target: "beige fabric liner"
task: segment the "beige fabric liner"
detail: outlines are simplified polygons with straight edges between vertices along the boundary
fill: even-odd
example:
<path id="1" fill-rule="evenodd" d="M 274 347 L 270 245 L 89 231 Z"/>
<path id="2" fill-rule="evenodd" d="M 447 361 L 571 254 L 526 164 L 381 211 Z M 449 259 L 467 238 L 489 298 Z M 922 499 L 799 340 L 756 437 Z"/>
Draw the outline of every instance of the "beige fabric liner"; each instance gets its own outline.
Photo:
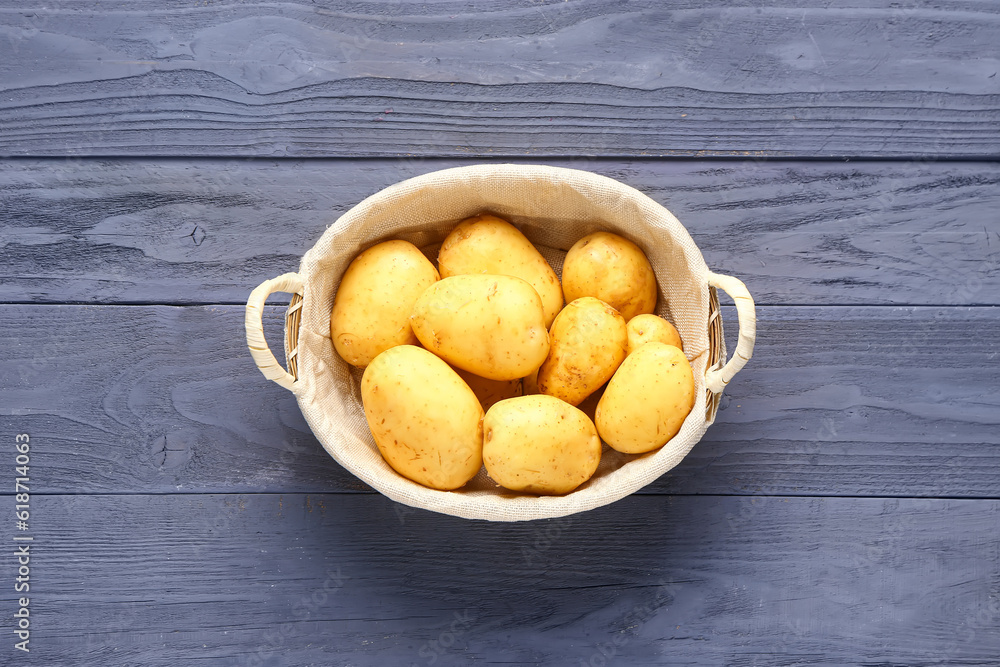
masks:
<path id="1" fill-rule="evenodd" d="M 600 507 L 637 491 L 676 466 L 700 439 L 711 422 L 706 416 L 705 372 L 708 356 L 709 271 L 699 250 L 683 226 L 668 210 L 638 191 L 615 180 L 583 171 L 543 166 L 483 165 L 442 170 L 402 182 L 367 198 L 342 216 L 303 257 L 299 272 L 305 285 L 298 341 L 298 379 L 292 387 L 304 415 L 323 447 L 346 469 L 391 499 L 412 506 L 471 519 L 515 521 L 557 517 Z M 379 241 L 395 238 L 411 241 L 436 262 L 437 247 L 458 221 L 482 212 L 491 212 L 514 223 L 543 253 L 559 274 L 565 252 L 580 237 L 597 230 L 613 231 L 630 239 L 646 252 L 658 278 L 660 294 L 657 313 L 671 320 L 680 332 L 696 378 L 696 403 L 678 435 L 656 452 L 639 456 L 619 454 L 605 445 L 600 467 L 592 479 L 566 496 L 539 497 L 505 491 L 489 479 L 484 470 L 461 490 L 446 492 L 429 489 L 399 476 L 382 460 L 365 421 L 359 392 L 361 371 L 348 366 L 335 352 L 329 334 L 330 314 L 337 284 L 353 257 Z"/>

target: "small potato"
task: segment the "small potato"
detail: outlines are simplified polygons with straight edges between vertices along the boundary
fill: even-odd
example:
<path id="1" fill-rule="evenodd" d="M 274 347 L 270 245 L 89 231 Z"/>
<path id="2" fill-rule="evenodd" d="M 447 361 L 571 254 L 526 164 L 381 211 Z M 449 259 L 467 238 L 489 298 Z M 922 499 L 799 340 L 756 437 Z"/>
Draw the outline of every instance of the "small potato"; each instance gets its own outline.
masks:
<path id="1" fill-rule="evenodd" d="M 627 323 L 628 337 L 627 354 L 631 354 L 639 347 L 649 342 L 657 341 L 683 349 L 682 341 L 676 328 L 668 321 L 654 314 L 642 314 L 634 317 Z"/>
<path id="2" fill-rule="evenodd" d="M 578 404 L 576 407 L 582 411 L 593 421 L 595 418 L 596 408 L 603 395 L 606 384 L 595 391 Z"/>
<path id="3" fill-rule="evenodd" d="M 636 315 L 654 312 L 657 299 L 656 277 L 648 260 L 640 248 L 623 237 L 607 232 L 596 232 L 584 237 L 571 247 L 565 258 L 562 273 L 562 285 L 565 299 L 567 303 L 584 296 L 592 296 L 604 301 L 620 312 L 626 322 Z"/>
<path id="4" fill-rule="evenodd" d="M 683 352 L 677 347 L 659 342 L 650 342 L 639 348 L 625 359 L 610 381 L 597 407 L 594 420 L 600 436 L 608 445 L 618 451 L 631 454 L 649 452 L 662 446 L 675 436 L 695 403 L 693 371 Z"/>
<path id="5" fill-rule="evenodd" d="M 626 356 L 627 330 L 625 319 L 613 308 L 595 297 L 582 297 L 571 302 L 559 313 L 551 328 L 549 355 L 539 369 L 537 383 L 540 393 L 557 397 L 572 405 L 577 405 L 611 378 Z"/>
<path id="6" fill-rule="evenodd" d="M 484 413 L 474 393 L 452 368 L 434 354 L 416 346 L 403 345 L 391 348 L 376 357 L 366 368 L 361 381 L 361 393 L 365 416 L 379 451 L 390 466 L 406 478 L 433 489 L 450 490 L 461 487 L 479 472 L 482 464 L 482 420 Z"/>
<path id="7" fill-rule="evenodd" d="M 442 278 L 466 274 L 487 274 L 515 276 L 528 282 L 540 296 L 545 316 L 545 326 L 549 327 L 563 305 L 563 295 L 557 275 L 545 259 L 528 239 L 515 227 L 506 221 L 490 214 L 482 214 L 463 221 L 449 233 L 443 243 L 438 255 L 438 266 Z"/>
<path id="8" fill-rule="evenodd" d="M 363 252 L 352 261 L 342 278 L 335 297 L 330 326 L 332 340 L 337 353 L 352 366 L 365 367 L 381 352 L 393 346 L 418 343 L 409 319 L 415 301 L 424 290 L 438 280 L 438 272 L 430 261 L 411 243 L 400 240 L 391 240 L 376 245 Z"/>
<path id="9" fill-rule="evenodd" d="M 524 377 L 538 368 L 548 355 L 549 337 L 545 326 L 541 301 L 536 291 L 527 282 L 512 276 L 474 274 L 448 277 L 433 284 L 415 302 L 411 319 L 414 332 L 423 346 L 454 366 L 491 380 L 514 380 Z"/>
<path id="10" fill-rule="evenodd" d="M 491 408 L 484 418 L 484 441 L 483 458 L 487 471 L 492 479 L 509 490 L 548 495 L 566 494 L 594 475 L 600 461 L 602 445 L 593 422 L 581 411 L 554 397 L 543 395 L 533 395 L 500 401 Z"/>
<path id="11" fill-rule="evenodd" d="M 474 392 L 484 411 L 488 411 L 492 405 L 502 400 L 522 395 L 523 391 L 522 379 L 508 380 L 503 381 L 487 379 L 464 370 L 456 368 L 458 374 Z"/>
<path id="12" fill-rule="evenodd" d="M 538 373 L 538 369 L 523 378 L 522 379 L 522 395 L 534 395 L 539 393 L 537 381 Z M 550 336 L 550 350 L 551 348 L 551 334 Z"/>

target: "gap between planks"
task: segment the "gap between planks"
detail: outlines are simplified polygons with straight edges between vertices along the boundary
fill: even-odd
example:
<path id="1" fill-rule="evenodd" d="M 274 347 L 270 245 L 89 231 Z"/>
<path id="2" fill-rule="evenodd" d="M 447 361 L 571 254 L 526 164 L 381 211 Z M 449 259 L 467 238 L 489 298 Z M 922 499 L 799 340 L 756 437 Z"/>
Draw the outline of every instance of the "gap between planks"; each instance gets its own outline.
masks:
<path id="1" fill-rule="evenodd" d="M 752 493 L 703 493 L 648 491 L 641 489 L 629 495 L 652 498 L 675 497 L 789 499 L 893 500 L 921 500 L 992 501 L 1000 500 L 1000 496 L 917 495 L 888 494 L 884 495 L 846 495 L 814 493 L 810 494 Z M 31 492 L 31 496 L 48 497 L 79 497 L 98 498 L 102 497 L 177 496 L 191 497 L 198 496 L 229 496 L 233 497 L 248 496 L 258 497 L 275 496 L 339 496 L 356 497 L 364 495 L 377 496 L 383 495 L 374 490 L 356 491 L 333 490 L 315 491 L 245 491 L 241 492 L 227 491 L 193 490 L 170 492 L 129 491 L 119 492 Z M 0 497 L 13 497 L 15 492 L 1 491 Z"/>

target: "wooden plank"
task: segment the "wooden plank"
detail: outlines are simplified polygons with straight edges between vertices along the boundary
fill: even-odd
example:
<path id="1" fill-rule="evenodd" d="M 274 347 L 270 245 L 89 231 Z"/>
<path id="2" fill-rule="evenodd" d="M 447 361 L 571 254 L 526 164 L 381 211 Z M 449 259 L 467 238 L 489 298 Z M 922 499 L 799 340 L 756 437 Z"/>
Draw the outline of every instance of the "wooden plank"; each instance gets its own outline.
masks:
<path id="1" fill-rule="evenodd" d="M 314 438 L 290 393 L 263 379 L 247 352 L 241 307 L 0 307 L 6 363 L 2 371 L 3 413 L 11 429 L 27 433 L 41 444 L 34 455 L 45 475 L 48 490 L 184 492 L 209 487 L 215 490 L 268 488 L 276 491 L 288 488 L 365 490 L 369 488 L 334 463 Z M 273 347 L 280 356 L 283 314 L 269 307 L 265 324 Z"/>
<path id="2" fill-rule="evenodd" d="M 5 260 L 0 268 L 0 302 L 161 303 L 243 303 L 252 288 L 264 280 L 298 268 L 299 259 L 343 212 L 369 195 L 405 178 L 470 162 L 427 160 L 252 160 L 0 160 L 0 246 Z M 559 160 L 545 163 L 599 172 L 639 189 L 672 210 L 688 228 L 712 269 L 743 278 L 759 304 L 997 305 L 1000 296 L 1000 163 L 881 163 Z"/>
<path id="3" fill-rule="evenodd" d="M 31 661 L 41 664 L 384 665 L 552 664 L 829 665 L 861 664 L 990 665 L 1000 653 L 1000 501 L 902 500 L 833 498 L 634 497 L 605 508 L 558 521 L 505 524 L 476 523 L 398 506 L 380 496 L 252 495 L 34 496 L 32 500 L 30 579 Z M 16 610 L 14 586 L 4 586 L 0 598 L 6 616 Z M 11 550 L 0 565 L 5 581 L 15 581 Z M 0 653 L 10 665 L 20 656 L 7 640 Z"/>
<path id="4" fill-rule="evenodd" d="M 996 361 L 1000 348 L 1000 310 L 992 308 L 767 307 L 759 309 L 758 340 L 753 360 L 729 385 L 716 423 L 683 463 L 645 490 L 649 493 L 722 494 L 1000 497 L 1000 411 Z M 291 394 L 261 377 L 245 349 L 242 307 L 200 307 L 0 306 L 0 415 L 3 433 L 27 432 L 38 444 L 34 452 L 47 492 L 363 491 L 367 488 L 327 457 L 309 430 Z M 265 327 L 273 349 L 281 350 L 282 309 L 268 307 Z M 730 337 L 735 333 L 732 308 L 725 311 Z"/>
<path id="5" fill-rule="evenodd" d="M 91 7 L 59 0 L 40 6 L 12 3 L 0 9 L 0 146 L 1 155 L 455 156 L 590 155 L 625 156 L 997 156 L 1000 152 L 1000 47 L 997 5 L 979 0 L 959 0 L 944 6 L 919 2 L 886 3 L 863 0 L 806 3 L 807 7 L 694 0 L 668 6 L 654 0 L 586 0 L 571 3 L 492 0 L 471 7 L 461 0 L 417 4 L 378 0 L 319 8 L 302 2 L 221 4 L 187 1 L 164 7 L 137 0 Z"/>

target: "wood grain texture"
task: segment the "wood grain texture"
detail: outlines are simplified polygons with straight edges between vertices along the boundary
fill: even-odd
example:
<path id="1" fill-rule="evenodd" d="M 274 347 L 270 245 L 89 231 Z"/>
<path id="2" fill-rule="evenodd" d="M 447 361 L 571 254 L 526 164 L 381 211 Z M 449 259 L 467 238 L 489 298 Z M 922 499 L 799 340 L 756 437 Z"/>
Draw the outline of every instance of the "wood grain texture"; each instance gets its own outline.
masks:
<path id="1" fill-rule="evenodd" d="M 1000 653 L 1000 502 L 829 498 L 635 497 L 570 519 L 514 524 L 471 522 L 406 508 L 379 496 L 252 495 L 40 496 L 34 502 L 31 574 L 32 664 L 117 665 L 548 665 L 651 664 L 718 665 L 990 665 Z M 0 600 L 5 610 L 13 607 L 11 587 L 4 585 Z M 3 642 L 0 658 L 15 665 L 11 642 Z M 13 581 L 12 558 L 3 558 L 0 573 Z"/>
<path id="2" fill-rule="evenodd" d="M 1000 497 L 1000 386 L 995 369 L 1000 348 L 1000 312 L 993 308 L 768 307 L 759 309 L 757 347 L 752 361 L 728 386 L 717 421 L 681 465 L 645 489 L 645 493 Z M 47 492 L 165 493 L 203 491 L 331 492 L 368 490 L 327 456 L 307 427 L 291 394 L 261 377 L 245 348 L 241 307 L 139 307 L 5 306 L 0 307 L 0 407 L 3 432 L 28 432 L 39 444 L 32 450 Z M 280 350 L 283 309 L 269 306 L 264 324 L 273 349 Z M 735 333 L 733 308 L 724 309 L 730 337 Z"/>
<path id="3" fill-rule="evenodd" d="M 624 156 L 999 156 L 1000 152 L 1000 9 L 986 0 L 879 2 L 875 0 L 839 0 L 792 7 L 773 2 L 718 3 L 694 0 L 666 5 L 655 0 L 493 1 L 470 4 L 460 0 L 425 3 L 378 1 L 329 4 L 177 2 L 166 8 L 139 0 L 93 6 L 62 0 L 39 6 L 7 2 L 0 11 L 0 155 L 452 156 L 591 155 Z"/>
<path id="4" fill-rule="evenodd" d="M 988 0 L 825 0 L 805 3 L 626 0 L 476 0 L 229 3 L 213 0 L 17 3 L 0 1 L 0 426 L 11 465 L 13 433 L 31 434 L 31 552 L 32 654 L 14 651 L 15 525 L 3 523 L 8 556 L 0 559 L 1 664 L 78 665 L 647 665 L 997 665 L 1000 644 L 1000 212 L 1000 6 Z M 680 466 L 630 498 L 583 515 L 526 524 L 471 522 L 397 505 L 360 483 L 323 452 L 289 393 L 263 379 L 245 350 L 242 305 L 255 284 L 290 270 L 335 219 L 366 196 L 412 175 L 499 158 L 577 167 L 616 177 L 670 208 L 687 226 L 712 269 L 744 279 L 759 303 L 756 355 L 727 389 L 716 423 Z M 280 348 L 283 307 L 264 312 L 271 349 Z M 735 333 L 733 308 L 724 307 L 730 342 Z"/>
<path id="5" fill-rule="evenodd" d="M 342 213 L 368 196 L 408 177 L 472 162 L 443 160 L 69 160 L 0 160 L 0 302 L 163 303 L 244 303 L 251 289 L 268 278 L 297 269 L 301 257 Z M 673 211 L 686 226 L 712 269 L 744 279 L 759 304 L 1000 305 L 1000 164 L 940 162 L 862 163 L 665 161 L 575 159 L 544 163 L 594 171 L 635 187 Z"/>

